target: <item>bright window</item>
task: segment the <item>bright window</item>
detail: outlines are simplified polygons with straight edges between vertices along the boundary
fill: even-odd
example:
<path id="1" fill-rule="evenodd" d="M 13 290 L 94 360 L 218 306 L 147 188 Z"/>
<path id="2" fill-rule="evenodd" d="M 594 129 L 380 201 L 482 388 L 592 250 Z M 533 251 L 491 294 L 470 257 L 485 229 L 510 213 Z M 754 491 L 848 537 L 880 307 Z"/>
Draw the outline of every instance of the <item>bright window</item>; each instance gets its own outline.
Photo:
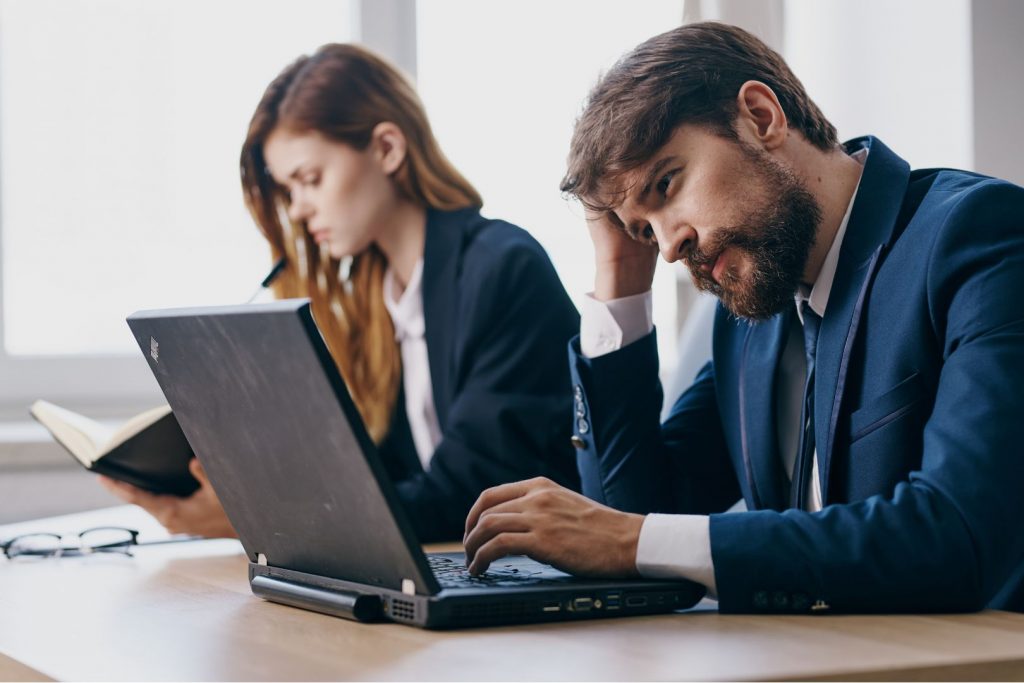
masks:
<path id="1" fill-rule="evenodd" d="M 353 3 L 340 0 L 293 0 L 286 4 L 269 0 L 80 0 L 0 0 L 0 233 L 2 237 L 3 350 L 9 356 L 138 355 L 123 318 L 138 308 L 242 302 L 254 289 L 268 267 L 269 252 L 242 204 L 237 159 L 248 121 L 266 85 L 290 61 L 324 43 L 350 40 L 354 36 Z"/>

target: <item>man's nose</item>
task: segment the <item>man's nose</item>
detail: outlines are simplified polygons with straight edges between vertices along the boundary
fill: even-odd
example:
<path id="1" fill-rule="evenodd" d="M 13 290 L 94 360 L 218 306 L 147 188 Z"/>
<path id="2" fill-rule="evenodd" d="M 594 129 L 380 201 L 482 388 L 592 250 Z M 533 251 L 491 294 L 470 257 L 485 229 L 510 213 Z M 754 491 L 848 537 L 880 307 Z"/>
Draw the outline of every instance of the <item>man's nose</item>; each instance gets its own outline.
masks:
<path id="1" fill-rule="evenodd" d="M 672 263 L 681 259 L 696 240 L 697 236 L 693 228 L 686 226 L 673 226 L 667 223 L 652 221 L 651 225 L 657 238 L 659 250 L 663 258 L 667 262 Z"/>

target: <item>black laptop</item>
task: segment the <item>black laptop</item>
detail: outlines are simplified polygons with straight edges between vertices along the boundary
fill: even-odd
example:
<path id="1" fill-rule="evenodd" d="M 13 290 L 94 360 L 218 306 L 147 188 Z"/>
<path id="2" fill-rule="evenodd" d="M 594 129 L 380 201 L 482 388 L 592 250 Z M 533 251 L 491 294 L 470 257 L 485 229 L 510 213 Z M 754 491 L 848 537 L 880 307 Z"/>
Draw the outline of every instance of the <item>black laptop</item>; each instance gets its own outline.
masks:
<path id="1" fill-rule="evenodd" d="M 403 507 L 313 319 L 307 299 L 237 306 L 144 311 L 128 317 L 129 325 L 193 449 L 202 462 L 248 556 L 251 591 L 276 602 L 363 621 L 390 620 L 433 629 L 659 613 L 691 607 L 705 594 L 702 585 L 686 581 L 634 580 L 596 580 L 577 578 L 521 556 L 496 561 L 482 577 L 469 576 L 461 554 L 424 554 Z"/>

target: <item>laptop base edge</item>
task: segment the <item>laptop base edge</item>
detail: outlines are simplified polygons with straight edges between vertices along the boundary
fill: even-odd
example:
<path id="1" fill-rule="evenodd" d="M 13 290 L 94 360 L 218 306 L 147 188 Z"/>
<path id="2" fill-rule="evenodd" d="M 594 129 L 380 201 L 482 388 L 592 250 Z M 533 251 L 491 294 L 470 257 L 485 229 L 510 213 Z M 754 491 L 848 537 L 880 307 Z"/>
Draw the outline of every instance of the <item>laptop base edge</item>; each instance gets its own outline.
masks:
<path id="1" fill-rule="evenodd" d="M 448 590 L 432 596 L 411 595 L 383 588 L 377 592 L 371 587 L 292 570 L 249 563 L 250 585 L 254 594 L 267 600 L 343 618 L 367 622 L 389 621 L 434 630 L 544 623 L 662 614 L 690 608 L 704 596 L 703 587 L 689 582 L 638 581 L 627 587 L 617 584 L 566 587 L 558 590 L 529 588 L 512 591 Z"/>

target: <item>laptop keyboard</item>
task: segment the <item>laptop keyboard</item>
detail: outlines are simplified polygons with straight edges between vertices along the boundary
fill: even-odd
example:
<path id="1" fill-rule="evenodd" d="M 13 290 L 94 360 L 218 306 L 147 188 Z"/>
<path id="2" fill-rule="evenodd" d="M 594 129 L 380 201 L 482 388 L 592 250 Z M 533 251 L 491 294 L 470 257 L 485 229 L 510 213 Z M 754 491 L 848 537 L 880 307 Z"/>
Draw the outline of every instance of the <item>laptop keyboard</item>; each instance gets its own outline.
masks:
<path id="1" fill-rule="evenodd" d="M 543 578 L 540 571 L 533 571 L 511 564 L 493 563 L 486 573 L 473 577 L 462 563 L 445 556 L 427 555 L 428 562 L 439 584 L 444 588 L 477 588 L 494 586 L 509 587 L 519 587 L 558 584 L 563 582 L 556 579 Z"/>

